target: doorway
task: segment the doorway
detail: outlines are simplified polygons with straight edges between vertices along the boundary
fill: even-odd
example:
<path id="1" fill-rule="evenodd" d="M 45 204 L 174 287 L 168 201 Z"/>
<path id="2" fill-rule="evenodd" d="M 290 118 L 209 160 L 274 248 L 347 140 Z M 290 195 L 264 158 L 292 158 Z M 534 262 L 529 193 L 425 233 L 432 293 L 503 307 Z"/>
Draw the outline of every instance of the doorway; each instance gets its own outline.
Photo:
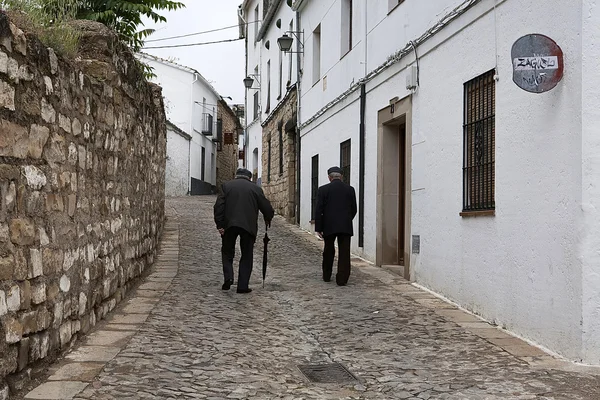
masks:
<path id="1" fill-rule="evenodd" d="M 411 133 L 411 106 L 410 97 L 402 100 L 394 99 L 389 106 L 379 112 L 378 149 L 378 177 L 377 248 L 376 261 L 377 265 L 386 265 L 403 266 L 403 275 L 406 279 L 410 279 L 410 196 L 411 192 L 410 183 L 411 170 L 410 165 Z"/>

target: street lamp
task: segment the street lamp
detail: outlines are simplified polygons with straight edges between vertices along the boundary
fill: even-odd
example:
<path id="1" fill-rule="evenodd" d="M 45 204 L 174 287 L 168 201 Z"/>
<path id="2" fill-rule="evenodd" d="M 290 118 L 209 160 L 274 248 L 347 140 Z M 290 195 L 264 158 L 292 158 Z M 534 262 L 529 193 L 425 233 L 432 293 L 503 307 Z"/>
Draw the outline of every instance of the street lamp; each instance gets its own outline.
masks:
<path id="1" fill-rule="evenodd" d="M 243 79 L 244 85 L 246 88 L 247 89 L 251 89 L 253 84 L 254 80 L 252 77 L 249 76 Z"/>
<path id="2" fill-rule="evenodd" d="M 293 38 L 287 35 L 287 33 L 283 33 L 285 34 L 277 40 L 278 44 L 279 47 L 281 51 L 286 52 L 290 51 L 291 48 L 293 43 Z"/>
<path id="3" fill-rule="evenodd" d="M 283 34 L 283 36 L 277 39 L 278 45 L 281 51 L 288 53 L 303 53 L 304 45 L 303 41 L 300 36 L 303 36 L 303 31 L 288 31 Z M 299 51 L 291 51 L 292 46 L 294 39 L 294 36 L 298 40 L 300 47 Z M 288 33 L 292 35 L 293 36 L 288 36 Z"/>

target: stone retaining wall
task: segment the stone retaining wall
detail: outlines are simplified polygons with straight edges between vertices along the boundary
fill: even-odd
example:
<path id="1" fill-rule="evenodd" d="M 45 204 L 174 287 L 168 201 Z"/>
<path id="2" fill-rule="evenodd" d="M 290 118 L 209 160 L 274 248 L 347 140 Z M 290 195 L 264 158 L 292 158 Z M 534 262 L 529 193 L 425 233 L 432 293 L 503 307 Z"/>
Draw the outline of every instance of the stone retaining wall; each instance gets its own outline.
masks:
<path id="1" fill-rule="evenodd" d="M 121 300 L 131 283 L 153 261 L 164 222 L 164 179 L 166 144 L 165 116 L 160 89 L 145 82 L 132 56 L 103 25 L 81 21 L 76 24 L 83 32 L 80 55 L 74 60 L 65 60 L 11 23 L 5 14 L 0 13 L 0 398 L 9 393 L 5 383 L 18 390 L 34 361 L 51 358 L 69 345 L 79 334 L 87 332 Z"/>

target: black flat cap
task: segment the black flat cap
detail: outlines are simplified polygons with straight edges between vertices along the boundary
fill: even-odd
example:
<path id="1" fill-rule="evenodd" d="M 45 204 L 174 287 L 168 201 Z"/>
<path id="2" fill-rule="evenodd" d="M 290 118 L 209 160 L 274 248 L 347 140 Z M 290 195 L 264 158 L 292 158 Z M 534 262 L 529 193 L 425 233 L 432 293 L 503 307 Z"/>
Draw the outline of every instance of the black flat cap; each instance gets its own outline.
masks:
<path id="1" fill-rule="evenodd" d="M 339 167 L 335 166 L 330 168 L 329 168 L 327 172 L 329 176 L 330 175 L 333 173 L 336 173 L 343 174 L 343 170 Z"/>
<path id="2" fill-rule="evenodd" d="M 247 177 L 245 178 L 251 179 L 252 177 L 252 172 L 244 168 L 238 168 L 236 171 L 236 176 Z"/>

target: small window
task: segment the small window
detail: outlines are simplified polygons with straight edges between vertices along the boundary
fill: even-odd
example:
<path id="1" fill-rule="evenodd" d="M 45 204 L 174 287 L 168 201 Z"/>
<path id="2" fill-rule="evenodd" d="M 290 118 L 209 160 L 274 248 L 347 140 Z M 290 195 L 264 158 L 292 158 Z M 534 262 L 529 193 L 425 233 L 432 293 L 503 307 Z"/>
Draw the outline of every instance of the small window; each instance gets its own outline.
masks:
<path id="1" fill-rule="evenodd" d="M 278 100 L 282 98 L 283 84 L 283 52 L 279 50 L 279 60 L 278 77 L 279 81 L 278 82 Z"/>
<path id="2" fill-rule="evenodd" d="M 492 70 L 464 84 L 464 103 L 463 148 L 463 212 L 494 210 L 495 206 L 495 84 L 494 75 L 496 71 Z"/>
<path id="3" fill-rule="evenodd" d="M 321 71 L 320 67 L 321 61 L 321 27 L 319 24 L 313 33 L 313 60 L 312 77 L 313 85 L 319 81 L 321 77 Z"/>
<path id="4" fill-rule="evenodd" d="M 291 84 L 292 80 L 293 64 L 293 53 L 289 51 L 288 58 L 288 84 Z M 294 24 L 293 20 L 291 20 L 289 26 L 289 31 L 292 32 L 294 31 Z"/>
<path id="5" fill-rule="evenodd" d="M 271 60 L 267 61 L 267 96 L 266 103 L 265 112 L 267 115 L 270 111 L 270 104 L 271 84 L 271 65 L 270 61 Z"/>
<path id="6" fill-rule="evenodd" d="M 205 179 L 205 173 L 206 159 L 205 148 L 203 147 L 201 147 L 201 181 L 204 181 Z"/>
<path id="7" fill-rule="evenodd" d="M 269 137 L 268 140 L 268 150 L 267 169 L 267 182 L 270 182 L 271 180 L 271 137 Z"/>
<path id="8" fill-rule="evenodd" d="M 253 120 L 256 120 L 259 116 L 259 91 L 256 91 L 253 96 L 254 109 Z"/>
<path id="9" fill-rule="evenodd" d="M 311 214 L 313 221 L 315 218 L 315 213 L 317 197 L 319 185 L 319 175 L 318 177 L 319 169 L 319 155 L 312 156 L 311 169 Z"/>
<path id="10" fill-rule="evenodd" d="M 340 167 L 343 171 L 343 177 L 342 179 L 345 183 L 350 184 L 350 176 L 351 168 L 350 170 L 351 160 L 351 140 L 348 140 L 340 144 Z"/>
<path id="11" fill-rule="evenodd" d="M 283 147 L 283 134 L 282 130 L 283 128 L 283 124 L 279 124 L 278 134 L 279 154 L 279 176 L 283 175 L 284 165 L 283 166 L 284 161 L 283 154 L 284 156 Z"/>
<path id="12" fill-rule="evenodd" d="M 257 5 L 254 12 L 254 43 L 256 44 L 257 40 L 258 42 L 259 23 L 259 5 Z"/>
<path id="13" fill-rule="evenodd" d="M 341 11 L 341 55 L 342 57 L 352 49 L 352 45 L 353 11 L 353 0 L 342 0 L 341 3 L 342 10 Z"/>

